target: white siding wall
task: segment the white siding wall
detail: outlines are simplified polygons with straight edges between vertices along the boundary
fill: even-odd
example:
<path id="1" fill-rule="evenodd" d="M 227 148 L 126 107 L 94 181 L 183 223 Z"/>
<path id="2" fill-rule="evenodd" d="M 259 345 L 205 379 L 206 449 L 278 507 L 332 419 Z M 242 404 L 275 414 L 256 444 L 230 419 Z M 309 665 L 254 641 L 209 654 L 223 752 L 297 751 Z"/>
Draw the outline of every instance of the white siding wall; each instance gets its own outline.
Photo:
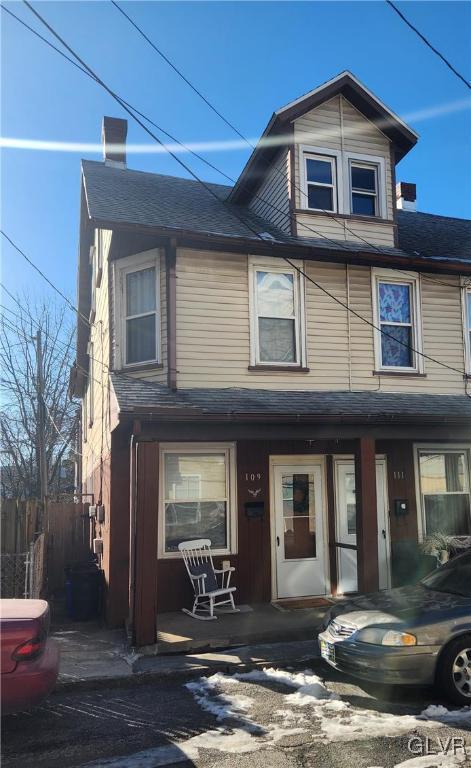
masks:
<path id="1" fill-rule="evenodd" d="M 382 157 L 385 161 L 388 220 L 393 218 L 393 196 L 389 140 L 369 121 L 363 116 L 342 96 L 337 96 L 294 121 L 296 194 L 296 209 L 301 207 L 301 190 L 300 145 L 310 145 L 339 151 L 344 150 L 362 154 Z M 362 243 L 362 239 L 381 246 L 394 246 L 393 222 L 361 221 L 350 219 L 346 220 L 338 217 L 307 212 L 297 214 L 298 235 L 309 237 L 323 236 L 337 240 L 347 240 Z"/>
<path id="2" fill-rule="evenodd" d="M 283 149 L 276 158 L 271 169 L 267 171 L 266 177 L 256 192 L 249 206 L 255 213 L 268 220 L 284 231 L 289 233 L 291 224 L 290 219 L 289 194 L 289 153 L 288 149 Z"/>
<path id="3" fill-rule="evenodd" d="M 349 389 L 459 394 L 464 392 L 463 376 L 425 360 L 426 378 L 382 376 L 373 375 L 374 363 L 373 329 L 306 280 L 305 290 L 307 357 L 308 373 L 297 372 L 249 371 L 250 353 L 248 285 L 248 258 L 240 255 L 180 249 L 177 258 L 177 363 L 179 387 L 245 387 L 275 389 L 345 390 Z M 464 365 L 463 338 L 461 323 L 461 302 L 458 279 L 447 277 L 445 285 L 422 279 L 422 305 L 425 353 L 461 370 Z M 345 265 L 305 262 L 304 267 L 307 274 L 345 303 L 349 295 L 350 307 L 372 322 L 371 271 L 369 267 L 349 266 L 347 294 L 347 269 Z"/>

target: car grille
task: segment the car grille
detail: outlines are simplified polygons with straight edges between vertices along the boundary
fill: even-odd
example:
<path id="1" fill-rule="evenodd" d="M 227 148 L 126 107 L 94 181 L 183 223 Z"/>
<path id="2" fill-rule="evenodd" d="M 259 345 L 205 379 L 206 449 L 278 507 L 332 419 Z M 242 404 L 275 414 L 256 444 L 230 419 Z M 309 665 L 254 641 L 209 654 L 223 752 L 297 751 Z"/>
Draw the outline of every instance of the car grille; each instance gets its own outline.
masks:
<path id="1" fill-rule="evenodd" d="M 328 628 L 333 635 L 339 638 L 345 639 L 348 638 L 356 632 L 358 628 L 351 626 L 343 625 L 333 619 L 330 623 Z"/>

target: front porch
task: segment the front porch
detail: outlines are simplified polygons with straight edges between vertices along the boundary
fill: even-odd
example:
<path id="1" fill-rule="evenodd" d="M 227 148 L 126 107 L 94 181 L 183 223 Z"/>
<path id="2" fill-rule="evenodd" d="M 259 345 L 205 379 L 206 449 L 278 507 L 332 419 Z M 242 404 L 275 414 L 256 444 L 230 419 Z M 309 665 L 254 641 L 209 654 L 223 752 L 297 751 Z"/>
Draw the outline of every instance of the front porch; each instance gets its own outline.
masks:
<path id="1" fill-rule="evenodd" d="M 169 654 L 199 652 L 249 645 L 312 640 L 314 654 L 317 634 L 322 622 L 324 615 L 334 601 L 324 600 L 316 607 L 292 608 L 266 603 L 239 606 L 240 613 L 233 614 L 220 612 L 216 621 L 202 621 L 196 620 L 180 611 L 159 613 L 157 621 L 157 640 L 155 644 L 139 650 L 146 653 Z"/>

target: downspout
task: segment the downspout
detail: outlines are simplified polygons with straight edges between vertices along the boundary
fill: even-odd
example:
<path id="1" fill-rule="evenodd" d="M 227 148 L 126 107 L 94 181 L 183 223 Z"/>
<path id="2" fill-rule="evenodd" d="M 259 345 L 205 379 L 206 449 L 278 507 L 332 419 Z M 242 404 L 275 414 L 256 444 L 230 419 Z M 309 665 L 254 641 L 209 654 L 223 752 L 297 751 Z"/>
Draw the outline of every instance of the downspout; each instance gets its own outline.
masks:
<path id="1" fill-rule="evenodd" d="M 127 630 L 131 637 L 132 645 L 135 645 L 134 621 L 135 609 L 135 584 L 136 580 L 135 576 L 136 558 L 136 515 L 137 493 L 136 471 L 137 437 L 142 429 L 139 421 L 134 421 L 130 441 L 130 545 L 129 568 L 129 604 L 128 625 Z"/>

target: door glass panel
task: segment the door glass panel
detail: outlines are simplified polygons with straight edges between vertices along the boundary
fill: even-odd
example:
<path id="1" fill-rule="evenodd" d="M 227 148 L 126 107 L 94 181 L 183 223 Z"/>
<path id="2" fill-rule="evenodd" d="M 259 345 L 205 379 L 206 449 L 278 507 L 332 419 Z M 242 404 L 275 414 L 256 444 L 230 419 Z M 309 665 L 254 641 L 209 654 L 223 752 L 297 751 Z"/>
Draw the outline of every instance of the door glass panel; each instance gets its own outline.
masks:
<path id="1" fill-rule="evenodd" d="M 282 475 L 283 532 L 284 540 L 284 552 L 286 560 L 311 558 L 316 557 L 316 522 L 314 488 L 314 476 L 310 474 L 295 474 L 287 473 Z"/>
<path id="2" fill-rule="evenodd" d="M 356 507 L 355 484 L 355 476 L 354 472 L 349 472 L 345 474 L 345 493 L 347 533 L 349 534 L 356 534 Z"/>

